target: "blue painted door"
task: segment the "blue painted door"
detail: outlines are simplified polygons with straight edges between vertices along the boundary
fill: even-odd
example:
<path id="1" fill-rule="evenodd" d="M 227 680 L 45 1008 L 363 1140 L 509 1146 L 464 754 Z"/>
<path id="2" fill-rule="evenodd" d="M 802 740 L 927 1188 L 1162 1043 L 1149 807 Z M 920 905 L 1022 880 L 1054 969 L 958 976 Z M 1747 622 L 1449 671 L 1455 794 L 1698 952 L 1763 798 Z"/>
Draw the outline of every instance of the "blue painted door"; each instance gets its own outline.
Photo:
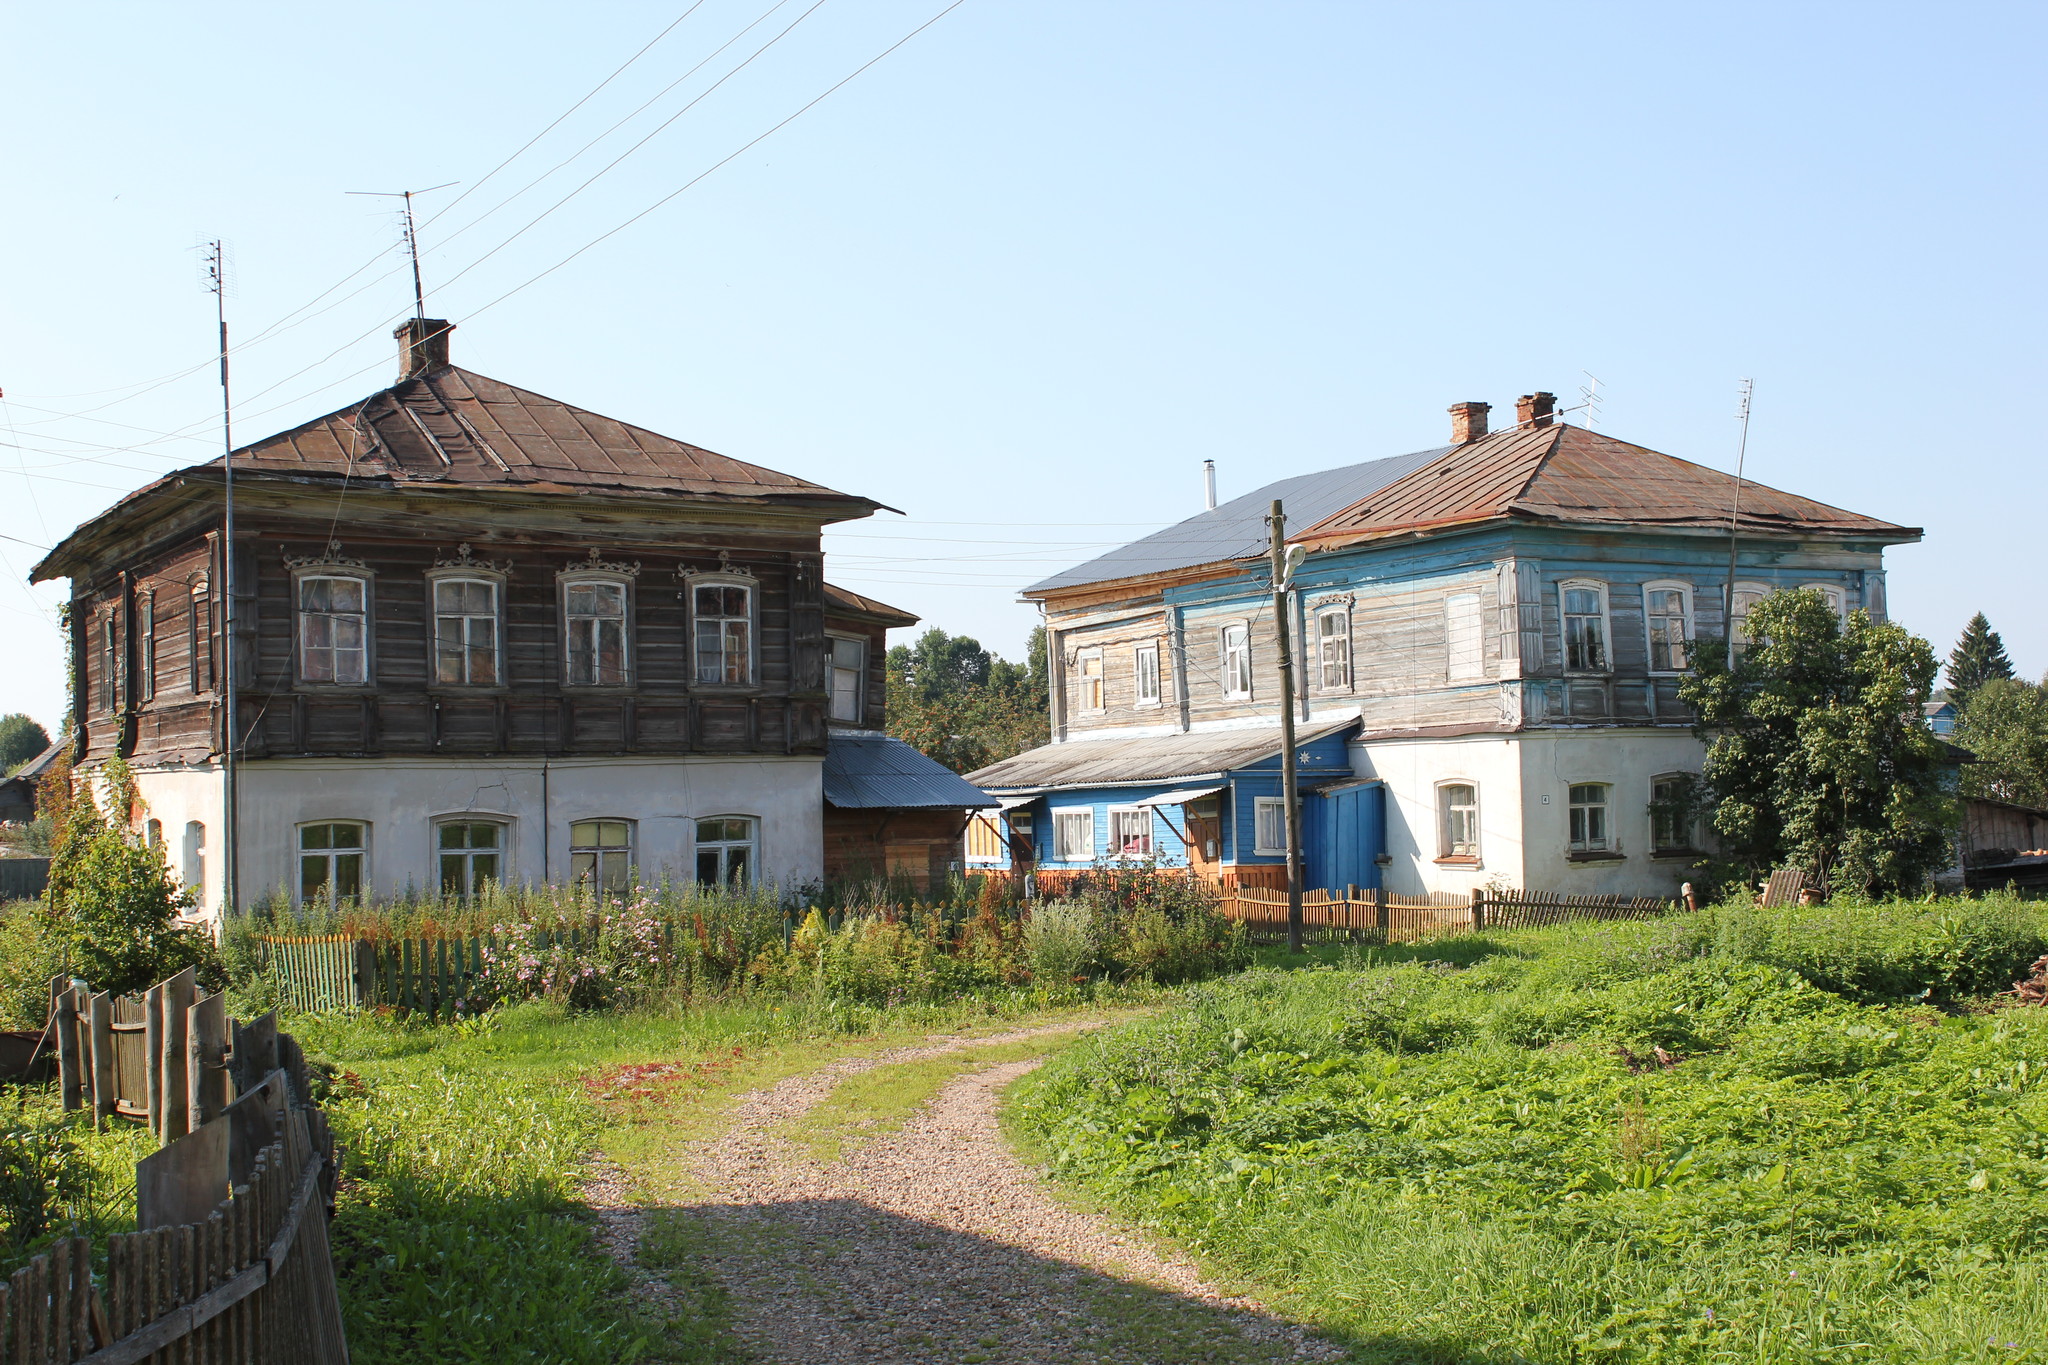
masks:
<path id="1" fill-rule="evenodd" d="M 1383 850 L 1385 786 L 1375 783 L 1348 785 L 1309 797 L 1304 801 L 1307 842 L 1305 875 L 1307 888 L 1340 891 L 1350 884 L 1365 888 L 1380 886 L 1381 869 L 1376 860 Z"/>

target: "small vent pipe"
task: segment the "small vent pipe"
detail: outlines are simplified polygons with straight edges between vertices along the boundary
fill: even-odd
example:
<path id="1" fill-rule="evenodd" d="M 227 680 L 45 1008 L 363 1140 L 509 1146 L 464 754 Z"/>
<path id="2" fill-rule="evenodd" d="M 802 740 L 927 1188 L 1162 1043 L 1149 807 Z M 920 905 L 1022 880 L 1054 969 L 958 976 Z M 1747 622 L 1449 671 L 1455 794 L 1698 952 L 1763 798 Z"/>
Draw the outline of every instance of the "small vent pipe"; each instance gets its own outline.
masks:
<path id="1" fill-rule="evenodd" d="M 1206 458 L 1203 462 L 1203 475 L 1206 510 L 1216 510 L 1217 504 L 1215 460 Z"/>

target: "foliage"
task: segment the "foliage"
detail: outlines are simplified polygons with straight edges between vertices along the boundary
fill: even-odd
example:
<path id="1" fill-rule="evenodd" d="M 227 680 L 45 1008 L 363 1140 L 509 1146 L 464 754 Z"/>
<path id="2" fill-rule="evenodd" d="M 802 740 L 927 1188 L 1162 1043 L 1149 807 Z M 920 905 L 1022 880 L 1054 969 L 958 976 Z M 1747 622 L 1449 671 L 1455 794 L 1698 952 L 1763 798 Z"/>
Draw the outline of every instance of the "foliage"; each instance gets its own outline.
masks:
<path id="1" fill-rule="evenodd" d="M 1929 645 L 1900 627 L 1855 611 L 1844 624 L 1820 592 L 1806 589 L 1774 593 L 1755 605 L 1747 621 L 1752 640 L 1731 663 L 1724 641 L 1696 641 L 1695 670 L 1681 682 L 1680 697 L 1696 714 L 1696 732 L 1710 744 L 1702 776 L 1712 802 L 1712 820 L 1734 875 L 1750 881 L 1784 864 L 1803 867 L 1818 886 L 1867 894 L 1914 891 L 1950 861 L 1949 837 L 1956 819 L 1942 747 L 1920 720 L 1937 668 Z"/>
<path id="2" fill-rule="evenodd" d="M 1949 658 L 1947 669 L 1950 694 L 1960 712 L 1965 712 L 1978 689 L 1991 680 L 2012 680 L 2016 675 L 1999 633 L 1991 628 L 1987 617 L 1980 610 L 1968 622 Z"/>
<path id="3" fill-rule="evenodd" d="M 1046 742 L 1049 734 L 1049 694 L 1043 628 L 1033 631 L 1024 663 L 1012 663 L 988 652 L 971 638 L 931 628 L 912 646 L 897 645 L 887 653 L 887 732 L 958 772 L 972 771 Z"/>
<path id="4" fill-rule="evenodd" d="M 1087 903 L 1053 902 L 1037 906 L 1024 927 L 1025 953 L 1033 979 L 1048 982 L 1083 979 L 1098 955 L 1094 910 Z"/>
<path id="5" fill-rule="evenodd" d="M 1242 1274 L 1292 1290 L 1294 1307 L 1352 1339 L 1358 1359 L 1384 1361 L 1888 1361 L 2012 1359 L 2048 1329 L 2048 1011 L 1984 1011 L 1980 1001 L 2048 939 L 2048 912 L 2005 897 L 1978 902 L 1841 906 L 1779 912 L 1738 905 L 1652 923 L 1579 925 L 1352 956 L 1342 970 L 1255 972 L 1197 988 L 1159 1015 L 1083 1041 L 1025 1082 L 1016 1115 L 1061 1173 Z"/>
<path id="6" fill-rule="evenodd" d="M 12 1029 L 41 1029 L 47 1021 L 51 979 L 67 970 L 65 943 L 48 933 L 37 901 L 14 901 L 0 908 L 0 1027 Z"/>
<path id="7" fill-rule="evenodd" d="M 55 1086 L 16 1089 L 0 1101 L 0 1279 L 10 1275 L 61 1236 L 85 1235 L 103 1250 L 105 1234 L 132 1231 L 134 1223 L 134 1164 L 156 1147 L 145 1128 L 118 1124 L 97 1132 L 83 1114 L 62 1111 Z"/>
<path id="8" fill-rule="evenodd" d="M 11 713 L 0 717 L 0 777 L 10 773 L 15 769 L 45 751 L 52 741 L 44 727 L 24 713 Z"/>
<path id="9" fill-rule="evenodd" d="M 1963 796 L 1986 798 L 2039 808 L 2048 808 L 2048 687 L 2017 680 L 1993 678 L 1980 685 L 1961 714 L 1952 739 L 1972 753 L 1974 761 L 1963 766 L 1959 790 Z"/>

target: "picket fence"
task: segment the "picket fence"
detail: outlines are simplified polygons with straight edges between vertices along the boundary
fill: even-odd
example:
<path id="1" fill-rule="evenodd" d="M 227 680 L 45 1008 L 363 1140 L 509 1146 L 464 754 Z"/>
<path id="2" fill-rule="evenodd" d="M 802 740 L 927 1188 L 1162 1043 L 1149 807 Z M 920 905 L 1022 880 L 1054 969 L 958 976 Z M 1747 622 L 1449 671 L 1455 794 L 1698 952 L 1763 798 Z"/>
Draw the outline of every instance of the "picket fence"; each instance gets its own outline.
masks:
<path id="1" fill-rule="evenodd" d="M 344 1011 L 382 1006 L 439 1019 L 452 1017 L 468 1002 L 474 979 L 484 971 L 487 955 L 500 947 L 497 935 L 372 940 L 344 934 L 325 936 L 259 936 L 264 965 L 294 1009 L 309 1012 Z M 578 926 L 537 938 L 541 947 L 595 948 L 597 930 Z"/>
<path id="2" fill-rule="evenodd" d="M 270 1014 L 246 1024 L 227 1018 L 221 995 L 194 999 L 196 983 L 189 968 L 140 997 L 116 999 L 60 977 L 52 983 L 51 1027 L 59 1058 L 62 1103 L 71 1110 L 91 1105 L 96 1123 L 124 1117 L 148 1120 L 162 1146 L 136 1166 L 137 1233 L 111 1236 L 98 1279 L 88 1238 L 63 1238 L 0 1286 L 0 1363 L 76 1365 L 347 1365 L 348 1357 L 327 1233 L 336 1173 L 334 1138 L 323 1113 L 310 1102 L 304 1053 Z"/>
<path id="3" fill-rule="evenodd" d="M 1610 896 L 1567 896 L 1528 892 L 1433 893 L 1417 897 L 1393 895 L 1381 889 L 1349 887 L 1339 892 L 1316 890 L 1303 893 L 1303 938 L 1311 942 L 1405 943 L 1483 930 L 1534 927 L 1576 920 L 1641 920 L 1672 913 L 1683 907 L 1675 900 Z M 1288 900 L 1285 892 L 1242 886 L 1222 891 L 1223 915 L 1244 925 L 1248 936 L 1257 942 L 1284 942 L 1287 936 Z"/>

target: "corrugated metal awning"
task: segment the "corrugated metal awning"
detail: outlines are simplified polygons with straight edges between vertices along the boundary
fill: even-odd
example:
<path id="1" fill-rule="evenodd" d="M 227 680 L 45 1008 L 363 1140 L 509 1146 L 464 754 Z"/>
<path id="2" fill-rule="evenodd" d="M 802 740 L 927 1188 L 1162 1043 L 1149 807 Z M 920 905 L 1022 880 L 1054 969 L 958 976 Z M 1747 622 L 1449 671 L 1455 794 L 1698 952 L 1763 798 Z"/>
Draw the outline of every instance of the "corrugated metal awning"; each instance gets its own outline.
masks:
<path id="1" fill-rule="evenodd" d="M 1040 799 L 1035 795 L 1023 795 L 999 798 L 998 804 L 1001 811 L 1006 812 Z"/>
<path id="2" fill-rule="evenodd" d="M 1209 786 L 1181 789 L 1164 793 L 1129 803 L 1133 807 L 1154 807 L 1184 804 L 1219 793 L 1225 788 L 1223 784 Z"/>
<path id="3" fill-rule="evenodd" d="M 902 741 L 882 735 L 831 733 L 822 772 L 825 803 L 841 809 L 921 808 L 984 809 L 996 807 L 997 799 Z"/>

